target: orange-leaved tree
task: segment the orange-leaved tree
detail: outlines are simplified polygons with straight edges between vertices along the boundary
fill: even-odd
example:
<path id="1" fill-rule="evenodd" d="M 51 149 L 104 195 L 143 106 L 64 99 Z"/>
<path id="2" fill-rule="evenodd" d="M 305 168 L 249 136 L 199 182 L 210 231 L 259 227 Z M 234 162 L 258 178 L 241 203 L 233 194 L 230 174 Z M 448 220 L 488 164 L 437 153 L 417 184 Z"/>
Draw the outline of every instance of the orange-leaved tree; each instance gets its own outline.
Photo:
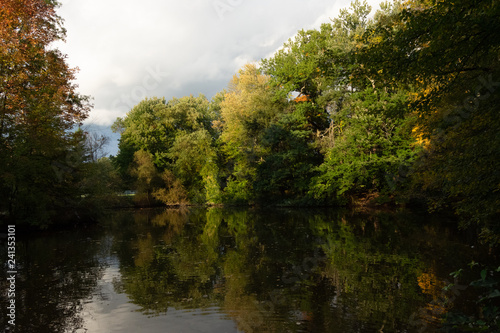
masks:
<path id="1" fill-rule="evenodd" d="M 33 223 L 46 224 L 61 207 L 71 207 L 70 199 L 77 195 L 72 187 L 75 182 L 76 169 L 81 160 L 81 154 L 77 151 L 81 141 L 81 133 L 72 130 L 86 118 L 90 109 L 89 98 L 78 94 L 74 82 L 76 70 L 69 67 L 63 54 L 52 46 L 54 42 L 63 40 L 65 35 L 61 18 L 56 14 L 57 2 L 50 0 L 0 0 L 0 185 L 0 211 L 2 216 L 18 220 L 28 220 Z"/>

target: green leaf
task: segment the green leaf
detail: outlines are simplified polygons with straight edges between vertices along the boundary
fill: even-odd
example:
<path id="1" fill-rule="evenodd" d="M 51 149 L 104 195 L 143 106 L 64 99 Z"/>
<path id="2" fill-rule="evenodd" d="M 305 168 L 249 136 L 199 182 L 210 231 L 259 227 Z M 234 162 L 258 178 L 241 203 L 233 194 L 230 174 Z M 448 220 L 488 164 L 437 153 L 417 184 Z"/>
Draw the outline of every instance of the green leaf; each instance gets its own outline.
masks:
<path id="1" fill-rule="evenodd" d="M 455 278 L 457 278 L 462 274 L 463 270 L 464 269 L 458 269 L 460 270 L 450 273 L 450 277 L 451 276 Z"/>
<path id="2" fill-rule="evenodd" d="M 500 291 L 497 289 L 496 289 L 493 291 L 488 295 L 480 299 L 479 302 L 480 302 L 490 299 L 498 297 L 500 297 Z"/>

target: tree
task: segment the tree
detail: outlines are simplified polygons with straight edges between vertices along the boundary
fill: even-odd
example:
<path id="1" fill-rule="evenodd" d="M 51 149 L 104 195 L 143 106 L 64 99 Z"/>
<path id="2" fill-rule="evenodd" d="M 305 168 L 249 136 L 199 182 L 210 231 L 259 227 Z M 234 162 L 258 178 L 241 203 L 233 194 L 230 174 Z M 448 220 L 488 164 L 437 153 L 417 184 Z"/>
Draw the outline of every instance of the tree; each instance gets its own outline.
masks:
<path id="1" fill-rule="evenodd" d="M 213 137 L 204 129 L 191 133 L 182 133 L 178 134 L 174 143 L 169 152 L 169 157 L 174 161 L 172 165 L 173 173 L 183 180 L 192 201 L 198 203 L 208 203 L 213 204 L 221 202 L 218 168 L 218 158 L 216 148 L 212 145 Z"/>
<path id="2" fill-rule="evenodd" d="M 366 64 L 365 68 L 376 81 L 399 82 L 413 86 L 416 93 L 412 94 L 411 107 L 418 115 L 417 135 L 424 139 L 425 147 L 414 170 L 415 192 L 424 192 L 432 209 L 450 206 L 463 218 L 463 227 L 477 222 L 486 234 L 500 232 L 498 221 L 500 197 L 500 177 L 496 171 L 500 166 L 498 133 L 500 121 L 498 112 L 500 65 L 498 57 L 500 50 L 499 22 L 500 5 L 497 1 L 489 0 L 484 1 L 462 0 L 452 1 L 411 1 L 392 14 L 384 17 L 363 35 L 358 53 Z"/>
<path id="3" fill-rule="evenodd" d="M 163 166 L 168 162 L 164 153 L 164 147 L 172 144 L 173 140 L 173 133 L 167 131 L 166 125 L 162 118 L 161 112 L 166 106 L 166 100 L 163 98 L 146 98 L 137 105 L 127 114 L 125 118 L 118 118 L 112 126 L 113 131 L 121 133 L 119 146 L 120 150 L 117 156 L 117 161 L 122 171 L 127 170 L 132 162 L 134 152 L 141 150 L 148 152 L 153 155 L 156 166 Z"/>
<path id="4" fill-rule="evenodd" d="M 208 200 L 211 204 L 220 202 L 218 175 L 218 160 L 216 150 L 217 143 L 215 138 L 218 134 L 212 125 L 218 115 L 218 107 L 210 103 L 205 96 L 201 95 L 197 97 L 188 96 L 168 101 L 158 98 L 148 98 L 142 101 L 129 112 L 125 118 L 118 118 L 114 124 L 113 129 L 121 132 L 120 151 L 115 160 L 123 174 L 128 173 L 131 167 L 135 170 L 138 165 L 145 165 L 136 159 L 146 154 L 152 158 L 152 165 L 167 188 L 165 193 L 160 195 L 164 203 L 181 202 L 204 203 Z M 170 194 L 174 187 L 181 192 L 178 199 Z M 135 173 L 134 177 L 139 180 L 135 185 L 144 184 L 142 180 L 138 179 L 139 174 Z M 150 192 L 148 197 L 154 194 Z"/>
<path id="5" fill-rule="evenodd" d="M 140 150 L 134 153 L 134 163 L 131 165 L 130 172 L 136 179 L 135 187 L 137 192 L 133 200 L 139 205 L 152 206 L 159 201 L 167 205 L 183 205 L 188 203 L 188 195 L 181 182 L 175 177 L 171 171 L 167 170 L 160 172 L 154 164 L 151 154 L 143 150 Z"/>
<path id="6" fill-rule="evenodd" d="M 262 137 L 262 145 L 264 153 L 258 165 L 256 181 L 254 186 L 257 197 L 260 202 L 268 204 L 272 203 L 290 205 L 296 205 L 311 204 L 307 197 L 311 178 L 316 173 L 315 168 L 322 162 L 323 158 L 314 142 L 313 132 L 306 127 L 307 121 L 303 115 L 295 110 L 294 112 L 281 114 L 276 121 L 267 128 Z M 307 108 L 307 102 L 303 106 Z M 296 108 L 300 110 L 300 106 Z"/>
<path id="7" fill-rule="evenodd" d="M 9 216 L 14 219 L 28 221 L 33 224 L 47 224 L 61 207 L 67 208 L 77 196 L 73 186 L 73 170 L 80 165 L 79 159 L 72 159 L 79 141 L 78 134 L 70 131 L 85 119 L 90 109 L 89 98 L 78 94 L 74 82 L 75 70 L 69 68 L 65 61 L 65 56 L 59 51 L 51 47 L 52 42 L 64 39 L 65 32 L 55 11 L 58 3 L 54 1 L 32 0 L 2 0 L 0 8 L 0 110 L 0 158 L 3 162 L 0 168 L 1 211 L 8 211 Z"/>
<path id="8" fill-rule="evenodd" d="M 382 87 L 376 84 L 364 69 L 364 64 L 357 54 L 359 39 L 374 22 L 367 18 L 372 8 L 365 2 L 354 1 L 349 8 L 341 10 L 340 15 L 329 24 L 323 24 L 320 30 L 301 31 L 270 59 L 262 61 L 266 72 L 271 78 L 271 85 L 282 95 L 297 96 L 289 106 L 268 136 L 274 154 L 267 155 L 261 169 L 264 188 L 276 192 L 279 187 L 282 193 L 300 193 L 304 197 L 308 196 L 325 204 L 344 202 L 348 196 L 358 197 L 374 192 L 387 191 L 400 183 L 393 180 L 388 182 L 388 178 L 397 178 L 398 170 L 409 166 L 415 151 L 411 147 L 411 129 L 407 125 L 406 118 L 408 114 L 407 101 L 408 92 L 402 86 Z M 386 12 L 392 12 L 386 5 Z"/>
<path id="9" fill-rule="evenodd" d="M 95 132 L 86 132 L 85 139 L 85 151 L 87 152 L 89 160 L 92 162 L 97 162 L 106 155 L 105 147 L 109 144 L 110 138 L 102 134 Z"/>
<path id="10" fill-rule="evenodd" d="M 119 200 L 124 198 L 117 195 L 124 190 L 120 176 L 116 169 L 108 157 L 102 157 L 95 161 L 88 161 L 81 166 L 78 188 L 82 194 L 83 198 L 78 202 L 81 213 L 79 213 L 80 216 L 85 215 L 91 218 L 95 218 L 101 216 L 104 212 L 106 208 L 118 206 L 124 203 Z"/>
<path id="11" fill-rule="evenodd" d="M 336 116 L 329 131 L 323 136 L 322 143 L 325 153 L 325 162 L 317 169 L 321 172 L 313 181 L 310 192 L 319 200 L 329 199 L 339 202 L 345 202 L 352 197 L 357 198 L 374 194 L 393 195 L 395 191 L 404 185 L 408 187 L 407 171 L 413 164 L 417 151 L 411 129 L 412 117 L 408 116 L 407 103 L 407 94 L 404 90 L 397 93 L 388 93 L 367 88 L 350 96 L 341 113 Z"/>
<path id="12" fill-rule="evenodd" d="M 227 184 L 225 188 L 226 200 L 235 203 L 247 203 L 254 200 L 253 186 L 256 178 L 256 168 L 264 152 L 261 143 L 262 135 L 282 109 L 282 101 L 276 100 L 269 86 L 269 77 L 262 74 L 260 69 L 252 64 L 247 64 L 234 76 L 229 85 L 228 91 L 221 105 L 222 131 L 221 138 L 223 145 L 222 150 L 226 154 L 229 166 Z"/>
<path id="13" fill-rule="evenodd" d="M 130 174 L 136 178 L 135 188 L 137 192 L 134 199 L 138 204 L 150 206 L 153 204 L 153 193 L 157 188 L 161 186 L 161 177 L 153 162 L 151 155 L 147 152 L 143 150 L 140 150 L 134 153 L 134 163 L 131 165 Z"/>
<path id="14" fill-rule="evenodd" d="M 356 46 L 356 38 L 361 35 L 370 23 L 367 17 L 371 10 L 366 2 L 353 1 L 349 9 L 341 9 L 340 16 L 329 23 L 322 24 L 320 30 L 299 31 L 292 41 L 291 38 L 272 58 L 262 60 L 264 71 L 271 79 L 271 86 L 277 88 L 278 94 L 289 98 L 292 94 L 297 95 L 301 101 L 310 103 L 308 115 L 310 126 L 315 130 L 324 131 L 329 125 L 329 114 L 336 109 L 341 107 L 344 97 L 357 88 L 352 76 L 354 69 L 358 66 L 354 50 Z"/>

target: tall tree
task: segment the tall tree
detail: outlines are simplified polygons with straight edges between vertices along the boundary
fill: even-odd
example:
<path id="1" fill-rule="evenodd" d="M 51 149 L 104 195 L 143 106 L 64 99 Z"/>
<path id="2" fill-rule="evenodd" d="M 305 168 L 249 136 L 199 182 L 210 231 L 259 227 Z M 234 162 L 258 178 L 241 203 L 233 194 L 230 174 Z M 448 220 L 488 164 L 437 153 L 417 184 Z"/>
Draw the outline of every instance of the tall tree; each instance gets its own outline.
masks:
<path id="1" fill-rule="evenodd" d="M 414 161 L 416 152 L 415 143 L 411 129 L 412 117 L 407 116 L 408 112 L 407 100 L 408 94 L 404 91 L 390 93 L 374 89 L 370 87 L 352 94 L 346 101 L 341 111 L 333 117 L 332 125 L 322 138 L 322 144 L 325 155 L 325 162 L 318 168 L 320 175 L 314 178 L 311 188 L 311 193 L 318 199 L 326 199 L 344 203 L 350 198 L 356 198 L 370 196 L 377 196 L 381 193 L 390 196 L 408 181 L 402 178 Z"/>
<path id="2" fill-rule="evenodd" d="M 500 177 L 498 172 L 491 172 L 500 168 L 500 143 L 498 135 L 500 124 L 498 105 L 500 98 L 500 62 L 498 56 L 500 49 L 500 2 L 492 0 L 477 0 L 431 1 L 410 1 L 393 14 L 385 16 L 364 35 L 358 52 L 366 64 L 366 68 L 377 81 L 401 82 L 414 85 L 416 93 L 412 95 L 411 107 L 418 115 L 419 124 L 415 132 L 424 139 L 425 147 L 414 173 L 417 192 L 424 190 L 433 208 L 451 205 L 462 218 L 465 226 L 478 222 L 485 234 L 500 233 L 498 222 L 500 197 Z"/>
<path id="3" fill-rule="evenodd" d="M 232 79 L 224 99 L 221 103 L 222 130 L 221 139 L 224 144 L 222 148 L 228 159 L 229 171 L 225 193 L 229 202 L 247 203 L 255 199 L 253 186 L 256 179 L 257 164 L 261 163 L 264 152 L 261 144 L 262 136 L 275 118 L 278 113 L 282 111 L 282 102 L 276 99 L 269 85 L 269 77 L 262 74 L 260 69 L 255 64 L 246 64 Z"/>
<path id="4" fill-rule="evenodd" d="M 153 164 L 159 173 L 167 172 L 168 177 L 180 182 L 187 192 L 190 202 L 197 203 L 203 203 L 207 200 L 214 203 L 219 202 L 218 163 L 216 151 L 216 139 L 217 133 L 212 124 L 216 119 L 218 111 L 205 96 L 201 95 L 197 97 L 188 96 L 167 101 L 163 98 L 147 98 L 134 107 L 123 119 L 118 118 L 114 124 L 113 129 L 121 132 L 120 151 L 115 160 L 123 174 L 128 173 L 133 165 L 139 151 L 144 151 L 152 158 Z M 168 196 L 163 196 L 163 201 L 170 204 Z M 188 202 L 183 198 L 182 203 Z M 166 183 L 172 182 L 165 179 Z M 136 172 L 134 177 L 138 177 Z"/>
<path id="5" fill-rule="evenodd" d="M 81 159 L 75 151 L 80 139 L 71 130 L 85 119 L 90 109 L 88 97 L 78 94 L 74 82 L 75 70 L 68 67 L 63 54 L 51 46 L 53 42 L 63 40 L 65 33 L 60 18 L 56 13 L 57 2 L 41 0 L 0 0 L 0 99 L 0 158 L 3 162 L 0 166 L 1 210 L 7 210 L 12 218 L 28 220 L 32 223 L 46 224 L 54 215 L 57 208 L 72 205 L 67 201 L 76 196 L 73 186 L 73 169 L 79 165 Z"/>
<path id="6" fill-rule="evenodd" d="M 413 153 L 409 146 L 409 131 L 402 128 L 407 111 L 406 100 L 407 93 L 398 87 L 378 87 L 364 69 L 364 64 L 357 54 L 359 39 L 374 22 L 368 18 L 371 8 L 366 2 L 354 1 L 348 9 L 341 10 L 340 15 L 329 24 L 323 24 L 320 30 L 301 31 L 270 59 L 263 61 L 265 70 L 280 95 L 297 96 L 290 104 L 288 114 L 281 117 L 278 128 L 286 128 L 287 138 L 269 134 L 275 154 L 267 158 L 266 162 L 274 161 L 272 168 L 263 168 L 262 172 L 279 178 L 261 183 L 270 190 L 273 183 L 281 187 L 282 193 L 309 193 L 313 198 L 327 204 L 342 201 L 349 195 L 358 196 L 392 187 L 386 182 L 403 165 L 408 165 Z M 276 149 L 280 144 L 283 148 L 279 154 Z M 387 13 L 393 10 L 385 6 Z M 294 142 L 288 147 L 285 142 Z"/>

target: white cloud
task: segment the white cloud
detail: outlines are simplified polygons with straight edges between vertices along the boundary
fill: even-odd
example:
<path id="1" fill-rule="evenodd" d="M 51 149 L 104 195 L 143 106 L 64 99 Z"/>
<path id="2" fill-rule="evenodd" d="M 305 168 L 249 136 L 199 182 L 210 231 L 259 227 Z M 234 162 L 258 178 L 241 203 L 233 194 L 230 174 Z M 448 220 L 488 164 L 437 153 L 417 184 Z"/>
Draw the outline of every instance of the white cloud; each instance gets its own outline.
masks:
<path id="1" fill-rule="evenodd" d="M 122 110 L 116 109 L 115 110 L 111 109 L 95 108 L 93 112 L 90 115 L 85 121 L 86 125 L 109 126 L 111 124 L 119 117 L 123 116 Z"/>
<path id="2" fill-rule="evenodd" d="M 159 96 L 168 98 L 203 93 L 209 97 L 224 88 L 239 68 L 248 62 L 257 61 L 269 56 L 300 29 L 318 28 L 321 23 L 327 22 L 338 14 L 339 9 L 349 6 L 349 0 L 330 1 L 276 0 L 271 2 L 262 0 L 191 0 L 187 1 L 159 0 L 63 0 L 59 13 L 64 19 L 67 32 L 67 43 L 58 47 L 67 55 L 71 66 L 81 68 L 77 78 L 81 93 L 93 96 L 95 107 L 88 121 L 102 125 L 111 125 L 117 116 L 122 116 L 144 97 Z"/>

